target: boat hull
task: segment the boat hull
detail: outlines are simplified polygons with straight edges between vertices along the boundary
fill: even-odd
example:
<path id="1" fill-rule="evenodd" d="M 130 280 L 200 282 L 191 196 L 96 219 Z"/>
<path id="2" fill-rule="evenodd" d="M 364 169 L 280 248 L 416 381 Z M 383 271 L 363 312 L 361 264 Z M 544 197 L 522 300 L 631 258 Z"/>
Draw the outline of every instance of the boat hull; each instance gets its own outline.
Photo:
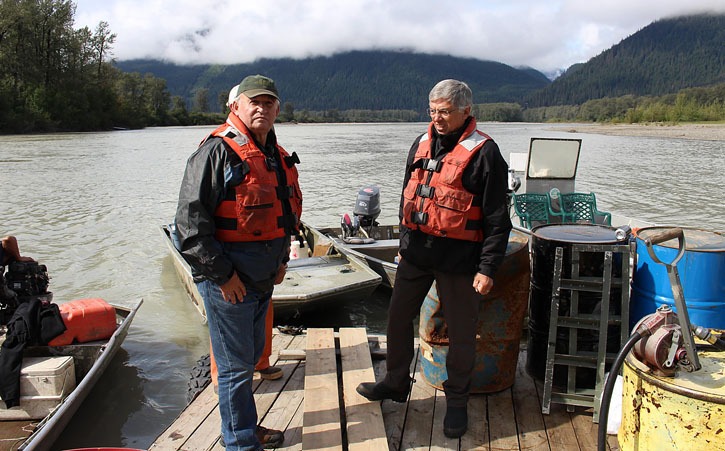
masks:
<path id="1" fill-rule="evenodd" d="M 70 395 L 63 400 L 57 409 L 39 423 L 33 434 L 28 437 L 18 450 L 46 451 L 50 449 L 102 375 L 121 346 L 127 335 L 131 323 L 144 300 L 140 300 L 131 308 L 115 306 L 118 323 L 118 327 L 109 339 L 58 347 L 40 346 L 29 348 L 25 352 L 24 356 L 50 356 L 73 355 L 76 368 L 76 376 L 80 381 Z"/>
<path id="2" fill-rule="evenodd" d="M 381 276 L 382 280 L 381 285 L 393 289 L 397 267 L 396 259 L 399 249 L 399 225 L 378 225 L 370 230 L 369 240 L 351 240 L 347 243 L 342 237 L 340 228 L 323 228 L 319 231 L 334 240 L 336 246 L 344 252 L 351 254 L 365 261 L 371 269 Z"/>
<path id="3" fill-rule="evenodd" d="M 303 223 L 302 231 L 304 243 L 300 253 L 300 258 L 289 261 L 287 271 L 283 282 L 274 288 L 272 299 L 275 316 L 282 317 L 289 316 L 299 312 L 364 299 L 369 296 L 380 285 L 381 277 L 356 256 L 340 251 L 330 238 L 323 235 L 315 228 Z M 190 267 L 178 251 L 174 244 L 170 226 L 160 226 L 161 233 L 174 263 L 175 268 L 192 302 L 206 323 L 206 315 L 203 300 L 193 280 Z"/>

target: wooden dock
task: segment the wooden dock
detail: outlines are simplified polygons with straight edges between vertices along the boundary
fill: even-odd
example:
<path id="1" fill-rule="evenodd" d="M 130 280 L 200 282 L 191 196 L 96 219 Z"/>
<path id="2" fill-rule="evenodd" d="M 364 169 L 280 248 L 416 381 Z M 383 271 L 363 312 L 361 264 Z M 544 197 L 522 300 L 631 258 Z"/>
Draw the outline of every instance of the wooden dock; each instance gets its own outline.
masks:
<path id="1" fill-rule="evenodd" d="M 597 425 L 592 422 L 591 409 L 578 408 L 570 414 L 562 404 L 552 404 L 549 416 L 541 414 L 542 384 L 525 373 L 525 349 L 520 353 L 515 383 L 511 388 L 494 394 L 472 395 L 469 401 L 469 431 L 460 439 L 449 439 L 442 434 L 445 400 L 443 393 L 427 384 L 418 374 L 408 403 L 370 402 L 355 392 L 358 383 L 380 378 L 385 371 L 385 360 L 377 357 L 385 353 L 384 337 L 369 337 L 362 328 L 341 328 L 338 333 L 328 329 L 308 329 L 306 334 L 296 336 L 280 334 L 274 334 L 272 361 L 284 370 L 284 378 L 274 381 L 254 380 L 255 397 L 260 423 L 266 427 L 285 431 L 285 442 L 281 450 L 401 450 L 426 449 L 449 450 L 547 450 L 554 451 L 597 450 Z M 220 420 L 216 396 L 210 384 L 151 445 L 149 451 L 204 450 L 220 451 L 224 449 L 219 442 Z M 616 438 L 609 436 L 609 450 L 619 450 Z"/>

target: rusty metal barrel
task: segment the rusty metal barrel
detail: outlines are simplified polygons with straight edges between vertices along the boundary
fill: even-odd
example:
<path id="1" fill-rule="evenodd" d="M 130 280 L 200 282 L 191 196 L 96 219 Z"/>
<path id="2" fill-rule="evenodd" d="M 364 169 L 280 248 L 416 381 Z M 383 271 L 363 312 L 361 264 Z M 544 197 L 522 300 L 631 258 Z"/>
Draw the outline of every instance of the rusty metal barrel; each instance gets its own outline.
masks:
<path id="1" fill-rule="evenodd" d="M 722 428 L 725 423 L 725 362 L 722 357 L 722 352 L 710 350 L 697 352 L 702 369 L 694 372 L 678 370 L 673 377 L 659 375 L 629 354 L 623 365 L 623 384 L 622 421 L 618 434 L 619 447 L 624 450 L 706 450 L 725 450 L 725 433 Z"/>
<path id="2" fill-rule="evenodd" d="M 513 384 L 515 376 L 524 319 L 527 309 L 530 273 L 528 238 L 524 233 L 513 230 L 510 235 L 505 258 L 495 277 L 494 289 L 482 299 L 477 326 L 476 357 L 471 386 L 471 393 L 490 393 L 504 390 Z M 446 325 L 442 314 L 435 283 L 433 284 L 421 308 L 419 330 L 421 354 L 421 375 L 426 382 L 440 390 L 447 379 L 447 372 L 445 364 L 449 344 Z"/>

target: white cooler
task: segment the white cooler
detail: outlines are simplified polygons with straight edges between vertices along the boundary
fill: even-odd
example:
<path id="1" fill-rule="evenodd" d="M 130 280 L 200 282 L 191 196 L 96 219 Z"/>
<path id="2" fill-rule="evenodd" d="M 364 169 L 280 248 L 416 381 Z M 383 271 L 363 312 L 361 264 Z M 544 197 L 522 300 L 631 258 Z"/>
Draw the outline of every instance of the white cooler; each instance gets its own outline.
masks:
<path id="1" fill-rule="evenodd" d="M 5 403 L 0 401 L 0 420 L 14 420 L 41 419 L 45 417 L 59 405 L 64 398 L 70 394 L 76 385 L 73 357 L 68 356 L 60 357 L 29 357 L 23 359 L 20 377 L 20 405 L 9 409 L 5 407 Z"/>

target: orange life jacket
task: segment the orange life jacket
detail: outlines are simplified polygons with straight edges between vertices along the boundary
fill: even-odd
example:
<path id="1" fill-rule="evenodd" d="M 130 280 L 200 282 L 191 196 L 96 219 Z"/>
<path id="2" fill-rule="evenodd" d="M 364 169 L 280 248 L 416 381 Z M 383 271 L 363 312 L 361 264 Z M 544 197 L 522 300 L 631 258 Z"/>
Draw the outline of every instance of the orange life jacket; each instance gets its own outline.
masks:
<path id="1" fill-rule="evenodd" d="M 479 242 L 484 238 L 481 226 L 483 217 L 480 196 L 470 192 L 463 187 L 462 178 L 464 170 L 490 137 L 477 129 L 475 120 L 471 120 L 457 145 L 440 159 L 436 160 L 431 158 L 431 136 L 433 132 L 431 123 L 428 131 L 421 139 L 412 164 L 411 176 L 403 192 L 403 225 L 414 230 L 419 230 L 429 235 Z"/>
<path id="2" fill-rule="evenodd" d="M 302 196 L 298 181 L 298 173 L 293 164 L 300 162 L 295 155 L 291 156 L 280 146 L 276 145 L 281 157 L 281 165 L 286 177 L 286 185 L 280 185 L 274 168 L 270 166 L 264 153 L 258 149 L 248 131 L 235 115 L 230 114 L 226 124 L 221 125 L 211 135 L 221 137 L 249 168 L 249 172 L 245 174 L 242 182 L 233 189 L 218 206 L 215 212 L 216 238 L 224 242 L 264 241 L 282 237 L 292 232 L 297 232 L 302 211 Z M 285 211 L 283 205 L 288 200 L 291 210 Z"/>

